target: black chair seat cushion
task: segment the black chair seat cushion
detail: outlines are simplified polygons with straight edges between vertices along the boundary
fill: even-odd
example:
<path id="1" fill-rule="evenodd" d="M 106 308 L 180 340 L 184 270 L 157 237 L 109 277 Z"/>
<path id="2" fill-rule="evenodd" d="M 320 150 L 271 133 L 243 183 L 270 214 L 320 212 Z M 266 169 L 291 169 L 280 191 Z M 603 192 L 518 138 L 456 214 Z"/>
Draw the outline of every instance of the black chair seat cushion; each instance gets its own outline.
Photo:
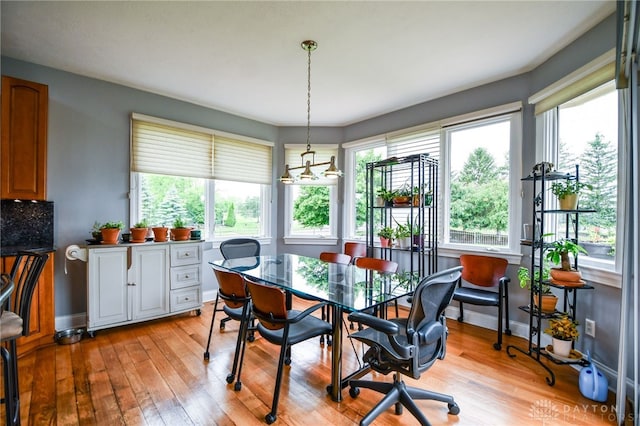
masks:
<path id="1" fill-rule="evenodd" d="M 240 321 L 242 320 L 242 316 L 243 308 L 242 306 L 237 308 L 231 308 L 224 304 L 223 309 L 224 313 L 233 320 Z"/>
<path id="2" fill-rule="evenodd" d="M 314 316 L 309 315 L 298 322 L 290 324 L 288 339 L 288 345 L 293 345 L 308 339 L 314 337 L 324 334 L 328 334 L 332 332 L 332 328 L 330 324 Z M 271 343 L 278 345 L 282 345 L 284 328 L 273 330 L 269 329 L 258 323 L 257 328 L 261 336 Z M 288 310 L 288 317 L 293 318 L 298 315 L 301 311 L 292 310 Z"/>
<path id="3" fill-rule="evenodd" d="M 500 306 L 500 298 L 498 292 L 483 290 L 467 287 L 459 287 L 455 289 L 453 299 L 465 303 L 470 303 L 478 305 L 491 306 Z"/>

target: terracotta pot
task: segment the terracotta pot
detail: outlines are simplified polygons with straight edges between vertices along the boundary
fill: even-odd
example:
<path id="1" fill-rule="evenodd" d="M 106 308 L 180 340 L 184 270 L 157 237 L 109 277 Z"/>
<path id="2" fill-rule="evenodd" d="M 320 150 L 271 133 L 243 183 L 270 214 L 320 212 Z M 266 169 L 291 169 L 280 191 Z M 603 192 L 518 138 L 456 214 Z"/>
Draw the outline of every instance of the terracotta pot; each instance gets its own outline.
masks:
<path id="1" fill-rule="evenodd" d="M 190 235 L 191 229 L 189 228 L 172 228 L 171 231 L 171 239 L 177 241 L 183 241 L 188 240 L 190 239 Z"/>
<path id="2" fill-rule="evenodd" d="M 396 205 L 406 205 L 410 203 L 411 198 L 407 196 L 395 196 L 397 197 L 393 197 L 393 204 Z"/>
<path id="3" fill-rule="evenodd" d="M 550 268 L 550 274 L 552 279 L 559 282 L 581 282 L 581 275 L 580 271 L 576 270 L 567 271 L 557 268 Z"/>
<path id="4" fill-rule="evenodd" d="M 412 205 L 415 207 L 417 207 L 421 205 L 422 201 L 422 195 L 418 194 L 414 194 L 412 197 Z"/>
<path id="5" fill-rule="evenodd" d="M 166 227 L 153 227 L 152 230 L 154 234 L 154 241 L 159 242 L 166 242 L 168 237 L 168 228 Z"/>
<path id="6" fill-rule="evenodd" d="M 539 297 L 536 293 L 534 296 L 534 304 L 541 312 L 546 313 L 554 313 L 558 298 L 552 294 L 543 294 L 541 298 L 543 299 L 540 303 Z"/>
<path id="7" fill-rule="evenodd" d="M 575 210 L 577 209 L 578 199 L 578 194 L 568 194 L 570 195 L 566 195 L 562 198 L 558 198 L 560 210 Z"/>
<path id="8" fill-rule="evenodd" d="M 390 239 L 382 237 L 380 237 L 380 246 L 384 248 L 390 247 Z"/>
<path id="9" fill-rule="evenodd" d="M 130 242 L 135 243 L 141 243 L 146 241 L 146 237 L 148 230 L 148 228 L 130 228 L 131 235 L 130 240 Z"/>
<path id="10" fill-rule="evenodd" d="M 120 232 L 120 229 L 116 228 L 103 228 L 101 229 L 102 239 L 102 244 L 117 244 Z"/>

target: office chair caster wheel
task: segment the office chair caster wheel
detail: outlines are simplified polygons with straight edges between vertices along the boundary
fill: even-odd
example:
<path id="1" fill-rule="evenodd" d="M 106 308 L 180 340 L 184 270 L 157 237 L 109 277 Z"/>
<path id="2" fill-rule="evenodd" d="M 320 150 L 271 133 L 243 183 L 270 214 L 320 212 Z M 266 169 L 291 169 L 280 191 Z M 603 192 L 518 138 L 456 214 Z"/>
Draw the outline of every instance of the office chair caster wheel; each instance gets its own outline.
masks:
<path id="1" fill-rule="evenodd" d="M 227 383 L 229 384 L 233 383 L 233 382 L 235 379 L 235 375 L 233 374 L 229 374 L 226 378 Z"/>
<path id="2" fill-rule="evenodd" d="M 463 322 L 463 316 L 462 318 L 461 316 L 457 318 L 458 323 L 459 322 Z"/>
<path id="3" fill-rule="evenodd" d="M 209 352 L 205 352 L 204 355 L 204 359 L 205 361 L 209 361 L 210 359 L 210 354 Z"/>
<path id="4" fill-rule="evenodd" d="M 350 387 L 349 391 L 349 395 L 353 398 L 357 398 L 358 397 L 360 393 L 360 389 L 357 387 Z"/>
<path id="5" fill-rule="evenodd" d="M 219 328 L 220 330 L 221 331 L 225 329 L 225 327 L 224 323 L 221 323 Z"/>
<path id="6" fill-rule="evenodd" d="M 460 409 L 458 405 L 455 402 L 451 404 L 448 404 L 449 414 L 456 415 L 457 415 L 460 413 Z"/>
<path id="7" fill-rule="evenodd" d="M 236 382 L 234 386 L 234 391 L 240 391 L 242 386 L 241 382 Z"/>
<path id="8" fill-rule="evenodd" d="M 270 413 L 265 416 L 265 420 L 267 424 L 271 424 L 275 422 L 276 420 L 276 416 L 271 413 Z"/>
<path id="9" fill-rule="evenodd" d="M 291 364 L 291 358 L 287 357 L 286 357 L 284 361 L 284 364 L 288 366 Z"/>
<path id="10" fill-rule="evenodd" d="M 494 342 L 493 346 L 495 350 L 501 350 L 501 344 L 495 343 Z"/>
<path id="11" fill-rule="evenodd" d="M 196 309 L 196 316 L 201 316 L 201 309 Z"/>
<path id="12" fill-rule="evenodd" d="M 320 343 L 322 346 L 325 342 L 324 336 L 321 336 L 320 339 Z"/>
<path id="13" fill-rule="evenodd" d="M 396 403 L 395 406 L 395 414 L 398 415 L 402 415 L 403 409 L 402 404 L 400 403 Z"/>
<path id="14" fill-rule="evenodd" d="M 506 329 L 504 332 L 505 335 L 511 336 L 512 334 L 511 330 L 510 329 Z"/>
<path id="15" fill-rule="evenodd" d="M 326 391 L 328 395 L 332 395 L 332 389 L 333 389 L 332 385 L 327 385 L 326 387 Z"/>
<path id="16" fill-rule="evenodd" d="M 247 337 L 247 341 L 250 342 L 254 342 L 255 340 L 255 336 L 252 334 L 251 334 Z"/>

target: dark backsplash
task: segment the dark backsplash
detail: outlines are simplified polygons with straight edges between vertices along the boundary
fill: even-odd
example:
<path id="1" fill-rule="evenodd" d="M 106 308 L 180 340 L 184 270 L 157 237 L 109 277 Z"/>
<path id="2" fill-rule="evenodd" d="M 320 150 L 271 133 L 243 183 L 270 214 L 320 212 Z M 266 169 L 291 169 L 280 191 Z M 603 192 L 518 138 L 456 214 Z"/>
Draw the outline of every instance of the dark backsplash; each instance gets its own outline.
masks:
<path id="1" fill-rule="evenodd" d="M 54 232 L 54 204 L 50 201 L 43 201 L 33 202 L 29 200 L 18 201 L 3 199 L 0 205 L 0 245 L 2 246 L 3 252 L 10 247 L 20 247 L 26 249 L 48 249 L 53 248 L 54 244 L 53 238 Z"/>

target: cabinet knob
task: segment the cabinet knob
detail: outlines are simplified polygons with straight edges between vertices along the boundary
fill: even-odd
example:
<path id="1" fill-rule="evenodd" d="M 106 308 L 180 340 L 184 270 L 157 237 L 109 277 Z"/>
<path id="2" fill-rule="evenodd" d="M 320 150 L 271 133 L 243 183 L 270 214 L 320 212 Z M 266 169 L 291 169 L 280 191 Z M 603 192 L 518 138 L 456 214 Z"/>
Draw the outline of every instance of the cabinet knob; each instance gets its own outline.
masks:
<path id="1" fill-rule="evenodd" d="M 185 257 L 189 257 L 190 256 L 190 252 L 186 252 L 185 255 Z"/>
<path id="2" fill-rule="evenodd" d="M 189 275 L 185 275 L 184 277 L 185 279 L 189 279 L 191 277 Z"/>

